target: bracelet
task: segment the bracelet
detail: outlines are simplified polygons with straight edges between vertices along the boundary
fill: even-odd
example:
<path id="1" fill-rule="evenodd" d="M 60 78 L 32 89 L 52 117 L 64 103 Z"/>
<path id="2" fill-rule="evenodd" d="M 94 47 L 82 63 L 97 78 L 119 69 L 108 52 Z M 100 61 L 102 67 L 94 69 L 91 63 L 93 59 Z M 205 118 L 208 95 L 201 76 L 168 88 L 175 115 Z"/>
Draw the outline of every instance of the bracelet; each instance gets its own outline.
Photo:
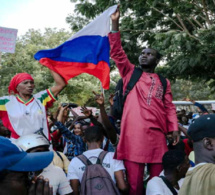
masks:
<path id="1" fill-rule="evenodd" d="M 111 33 L 116 33 L 120 31 L 111 30 Z"/>

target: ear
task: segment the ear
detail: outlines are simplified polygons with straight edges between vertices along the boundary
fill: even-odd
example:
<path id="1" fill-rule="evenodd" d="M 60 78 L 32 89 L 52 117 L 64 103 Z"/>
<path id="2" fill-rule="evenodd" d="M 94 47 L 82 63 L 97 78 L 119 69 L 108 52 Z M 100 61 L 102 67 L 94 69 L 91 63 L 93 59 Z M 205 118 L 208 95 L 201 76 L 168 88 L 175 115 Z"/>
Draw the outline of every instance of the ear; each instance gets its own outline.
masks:
<path id="1" fill-rule="evenodd" d="M 160 59 L 156 59 L 156 63 L 157 65 L 160 61 Z"/>
<path id="2" fill-rule="evenodd" d="M 16 89 L 19 93 L 19 85 L 17 85 Z"/>
<path id="3" fill-rule="evenodd" d="M 203 140 L 203 144 L 204 148 L 206 148 L 208 150 L 214 150 L 214 149 L 211 138 L 204 138 Z"/>

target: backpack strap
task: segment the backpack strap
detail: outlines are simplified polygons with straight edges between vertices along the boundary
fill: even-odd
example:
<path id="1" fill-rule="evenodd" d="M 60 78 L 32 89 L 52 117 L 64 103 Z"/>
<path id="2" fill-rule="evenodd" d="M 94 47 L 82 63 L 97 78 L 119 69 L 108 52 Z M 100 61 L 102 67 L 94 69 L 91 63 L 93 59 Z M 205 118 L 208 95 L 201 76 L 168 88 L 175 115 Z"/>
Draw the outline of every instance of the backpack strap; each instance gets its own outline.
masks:
<path id="1" fill-rule="evenodd" d="M 92 165 L 92 164 L 88 158 L 84 155 L 80 155 L 76 157 L 85 165 L 88 166 L 88 165 Z"/>
<path id="2" fill-rule="evenodd" d="M 108 151 L 108 149 L 110 141 L 108 138 L 106 141 L 106 143 L 104 147 L 104 151 Z"/>
<path id="3" fill-rule="evenodd" d="M 164 96 L 166 92 L 167 86 L 167 82 L 166 78 L 159 74 L 158 75 L 163 87 L 163 98 L 164 100 Z"/>
<path id="4" fill-rule="evenodd" d="M 176 191 L 172 185 L 166 178 L 167 177 L 161 176 L 159 176 L 170 190 L 171 191 L 173 195 L 178 195 L 177 191 Z"/>
<path id="5" fill-rule="evenodd" d="M 141 76 L 143 72 L 140 68 L 137 68 L 135 67 L 131 77 L 127 85 L 125 92 L 123 96 L 123 103 L 125 102 L 126 98 L 129 93 L 133 88 Z"/>
<path id="6" fill-rule="evenodd" d="M 58 158 L 59 156 L 63 163 L 63 158 L 62 157 L 58 151 L 55 151 L 58 156 Z"/>
<path id="7" fill-rule="evenodd" d="M 108 152 L 107 151 L 103 151 L 99 154 L 96 164 L 101 164 L 101 166 L 105 157 Z"/>

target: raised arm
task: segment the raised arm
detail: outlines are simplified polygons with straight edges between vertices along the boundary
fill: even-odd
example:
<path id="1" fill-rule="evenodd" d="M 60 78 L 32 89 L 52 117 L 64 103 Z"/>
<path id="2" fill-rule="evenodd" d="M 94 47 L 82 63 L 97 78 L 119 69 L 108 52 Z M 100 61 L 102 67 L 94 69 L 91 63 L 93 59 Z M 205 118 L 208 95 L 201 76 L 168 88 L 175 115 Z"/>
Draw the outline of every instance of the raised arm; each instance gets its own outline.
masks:
<path id="1" fill-rule="evenodd" d="M 120 14 L 119 5 L 117 9 L 118 10 L 114 11 L 116 12 L 111 15 L 112 25 L 112 31 L 119 31 L 119 24 Z"/>
<path id="2" fill-rule="evenodd" d="M 81 108 L 82 113 L 90 119 L 91 123 L 93 123 L 94 126 L 97 126 L 101 128 L 105 136 L 109 138 L 102 124 L 93 116 L 92 111 L 93 110 L 89 110 L 87 107 L 83 106 Z"/>
<path id="3" fill-rule="evenodd" d="M 104 126 L 104 128 L 112 144 L 115 144 L 117 140 L 117 134 L 114 128 L 109 120 L 108 116 L 105 110 L 104 103 L 104 99 L 103 94 L 96 94 L 93 90 L 94 96 L 95 94 L 95 99 L 100 108 L 100 113 L 102 120 L 102 122 Z"/>
<path id="4" fill-rule="evenodd" d="M 121 45 L 120 35 L 119 28 L 119 23 L 120 15 L 119 6 L 116 11 L 116 12 L 111 15 L 112 25 L 112 31 L 109 35 L 109 39 L 111 50 L 110 54 L 112 59 L 115 61 L 117 67 L 118 67 L 121 77 L 125 77 L 128 73 L 129 72 L 133 70 L 134 66 L 134 65 L 131 64 L 126 55 Z"/>
<path id="5" fill-rule="evenodd" d="M 194 100 L 186 99 L 186 101 L 189 101 L 193 103 L 194 105 L 195 106 L 199 108 L 202 112 L 203 113 L 208 113 L 208 111 L 203 105 L 199 103 Z"/>
<path id="6" fill-rule="evenodd" d="M 52 70 L 50 70 L 51 73 L 55 82 L 55 86 L 51 87 L 51 90 L 55 97 L 63 90 L 66 85 L 66 83 L 64 79 L 57 73 Z"/>

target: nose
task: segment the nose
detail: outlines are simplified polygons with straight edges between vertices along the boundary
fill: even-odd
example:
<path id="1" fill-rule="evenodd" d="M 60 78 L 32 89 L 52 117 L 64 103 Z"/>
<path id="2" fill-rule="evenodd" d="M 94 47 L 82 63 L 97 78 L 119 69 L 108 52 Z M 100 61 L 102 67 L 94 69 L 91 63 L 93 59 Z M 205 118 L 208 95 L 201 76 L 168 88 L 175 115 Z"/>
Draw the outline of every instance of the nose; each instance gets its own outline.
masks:
<path id="1" fill-rule="evenodd" d="M 26 85 L 30 88 L 33 88 L 34 86 L 34 84 L 30 82 Z"/>
<path id="2" fill-rule="evenodd" d="M 145 58 L 147 57 L 146 53 L 142 53 L 142 57 Z"/>

